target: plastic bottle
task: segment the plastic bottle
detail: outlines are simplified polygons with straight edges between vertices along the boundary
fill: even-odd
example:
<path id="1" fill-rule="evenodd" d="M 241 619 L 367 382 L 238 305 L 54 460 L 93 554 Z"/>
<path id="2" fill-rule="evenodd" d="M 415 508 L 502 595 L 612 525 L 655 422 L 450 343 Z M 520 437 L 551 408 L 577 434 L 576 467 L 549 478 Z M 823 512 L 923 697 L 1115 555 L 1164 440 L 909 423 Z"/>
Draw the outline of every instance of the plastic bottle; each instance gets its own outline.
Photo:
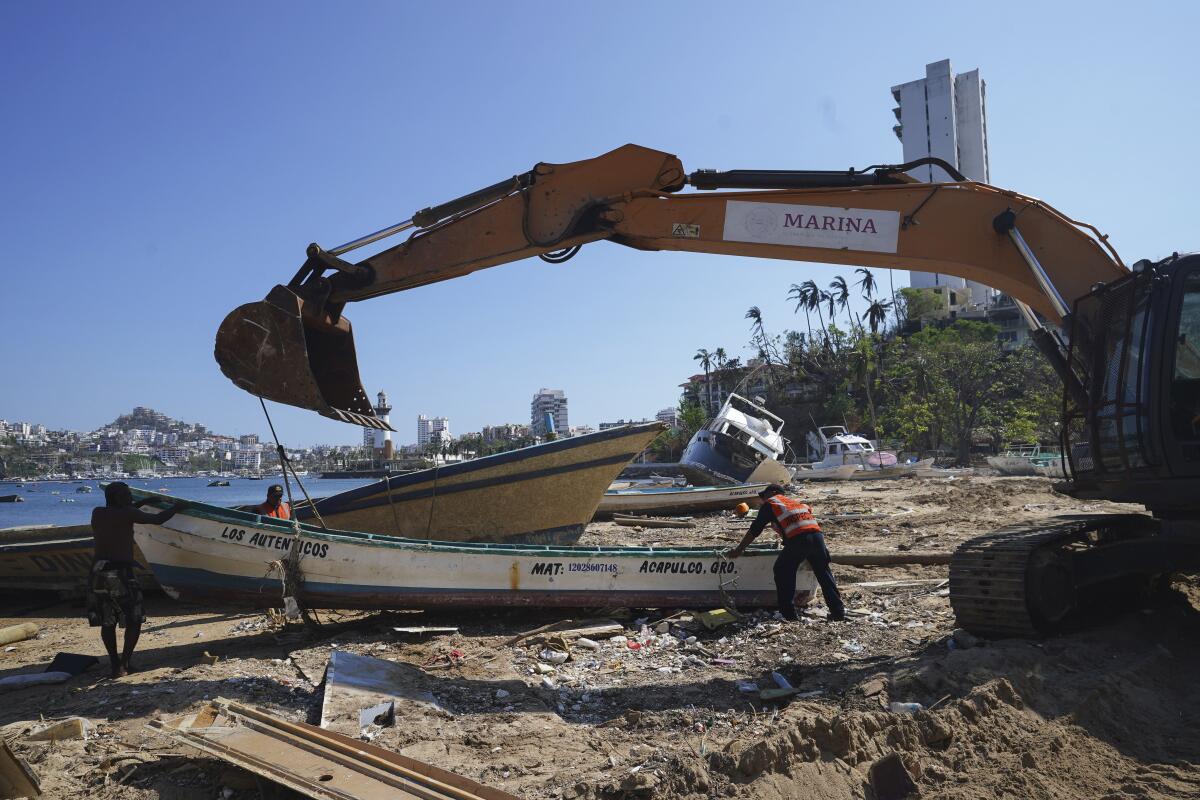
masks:
<path id="1" fill-rule="evenodd" d="M 900 702 L 891 702 L 889 708 L 891 712 L 899 714 L 912 714 L 925 708 L 921 703 L 912 702 L 904 703 Z"/>

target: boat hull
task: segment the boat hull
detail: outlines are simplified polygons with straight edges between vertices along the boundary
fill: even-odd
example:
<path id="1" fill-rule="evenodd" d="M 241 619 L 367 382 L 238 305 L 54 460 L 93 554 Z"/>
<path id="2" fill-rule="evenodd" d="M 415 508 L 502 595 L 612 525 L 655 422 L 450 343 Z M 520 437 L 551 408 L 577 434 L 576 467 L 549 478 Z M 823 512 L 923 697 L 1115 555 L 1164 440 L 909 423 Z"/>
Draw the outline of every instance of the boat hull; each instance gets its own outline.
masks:
<path id="1" fill-rule="evenodd" d="M 731 486 L 713 487 L 630 489 L 606 492 L 599 505 L 596 516 L 601 519 L 618 513 L 659 514 L 683 514 L 733 509 L 740 503 L 746 503 L 753 508 L 762 504 L 758 495 L 767 484 L 757 483 Z"/>
<path id="2" fill-rule="evenodd" d="M 44 525 L 21 528 L 0 529 L 0 589 L 7 591 L 48 591 L 78 593 L 85 591 L 93 559 L 93 539 L 90 525 L 60 526 Z M 143 588 L 156 588 L 153 577 L 147 569 L 138 572 Z"/>
<path id="3" fill-rule="evenodd" d="M 577 541 L 594 514 L 605 491 L 622 470 L 664 428 L 660 423 L 623 427 L 390 478 L 316 502 L 316 508 L 327 527 L 441 541 L 462 541 L 569 544 Z M 307 521 L 316 521 L 311 511 L 299 510 L 298 517 Z"/>
<path id="4" fill-rule="evenodd" d="M 683 464 L 694 464 L 723 476 L 727 476 L 736 483 L 764 482 L 785 484 L 791 480 L 791 473 L 775 459 L 767 457 L 745 443 L 725 433 L 704 429 L 695 433 L 685 449 L 679 461 Z"/>
<path id="5" fill-rule="evenodd" d="M 752 547 L 738 560 L 728 560 L 715 548 L 568 547 L 539 545 L 435 542 L 342 531 L 324 531 L 304 524 L 297 543 L 302 584 L 299 599 L 306 608 L 361 609 L 506 606 L 571 607 L 615 606 L 708 608 L 733 603 L 741 607 L 765 607 L 776 603 L 772 566 L 779 551 L 769 547 Z M 162 525 L 135 525 L 136 540 L 165 592 L 176 599 L 205 604 L 277 607 L 283 605 L 279 570 L 271 565 L 287 556 L 295 535 L 289 524 L 218 507 L 193 504 Z M 811 599 L 816 581 L 806 564 L 798 571 L 798 601 Z M 164 508 L 172 499 L 135 489 L 137 499 Z"/>

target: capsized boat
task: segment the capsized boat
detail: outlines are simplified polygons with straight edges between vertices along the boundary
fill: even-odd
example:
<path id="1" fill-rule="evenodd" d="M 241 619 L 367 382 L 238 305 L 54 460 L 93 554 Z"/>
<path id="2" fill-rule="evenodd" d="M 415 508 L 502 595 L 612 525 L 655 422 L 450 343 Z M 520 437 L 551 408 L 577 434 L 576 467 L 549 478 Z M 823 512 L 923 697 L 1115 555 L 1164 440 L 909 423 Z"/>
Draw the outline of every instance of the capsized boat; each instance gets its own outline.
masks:
<path id="1" fill-rule="evenodd" d="M 271 566 L 295 550 L 300 581 L 298 599 L 305 608 L 374 609 L 455 606 L 493 607 L 498 606 L 579 607 L 609 606 L 707 608 L 733 603 L 741 607 L 764 607 L 776 603 L 772 566 L 779 551 L 774 546 L 752 546 L 737 560 L 727 560 L 719 548 L 597 547 L 434 541 L 350 531 L 328 530 L 192 501 L 163 525 L 135 525 L 135 539 L 163 589 L 171 597 L 189 602 L 280 607 L 282 585 L 278 567 Z M 804 564 L 797 574 L 798 603 L 807 603 L 817 585 L 810 569 Z M 156 493 L 132 489 L 135 500 L 141 507 L 166 508 L 176 500 Z"/>
<path id="2" fill-rule="evenodd" d="M 568 438 L 472 460 L 394 476 L 317 501 L 314 507 L 327 526 L 339 529 L 443 541 L 477 541 L 570 544 L 578 540 L 595 513 L 602 496 L 621 470 L 665 428 L 660 422 L 615 427 L 591 434 Z M 312 509 L 297 508 L 297 518 L 316 523 Z"/>
<path id="3" fill-rule="evenodd" d="M 761 504 L 758 494 L 769 484 L 757 483 L 714 487 L 677 487 L 620 489 L 607 491 L 600 502 L 596 516 L 602 518 L 618 513 L 633 514 L 685 514 L 732 509 L 743 502 L 754 508 Z"/>
<path id="4" fill-rule="evenodd" d="M 784 424 L 782 419 L 761 406 L 737 394 L 730 394 L 718 413 L 705 427 L 694 434 L 681 456 L 681 463 L 693 463 L 730 478 L 733 483 L 761 482 L 787 484 L 792 478 L 791 471 L 781 463 L 787 450 L 787 441 L 780 435 Z"/>

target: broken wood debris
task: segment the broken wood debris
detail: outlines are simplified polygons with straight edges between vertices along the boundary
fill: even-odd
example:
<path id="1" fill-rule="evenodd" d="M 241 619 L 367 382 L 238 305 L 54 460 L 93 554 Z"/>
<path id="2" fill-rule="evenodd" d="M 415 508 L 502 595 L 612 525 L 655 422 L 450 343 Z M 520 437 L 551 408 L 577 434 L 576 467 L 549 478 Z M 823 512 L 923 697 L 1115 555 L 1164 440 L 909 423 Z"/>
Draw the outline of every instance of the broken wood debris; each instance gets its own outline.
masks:
<path id="1" fill-rule="evenodd" d="M 29 798 L 29 800 L 36 800 L 42 796 L 38 777 L 24 760 L 12 752 L 7 742 L 0 738 L 0 798 Z"/>
<path id="2" fill-rule="evenodd" d="M 831 553 L 831 559 L 832 563 L 848 566 L 866 567 L 871 566 L 924 565 L 949 565 L 953 554 L 949 552 L 909 551 L 907 552 L 885 553 Z"/>
<path id="3" fill-rule="evenodd" d="M 364 742 L 303 723 L 285 721 L 261 710 L 226 699 L 217 699 L 189 715 L 150 723 L 154 728 L 201 751 L 317 800 L 391 800 L 395 798 L 419 798 L 423 800 L 515 800 L 515 796 L 437 767 Z"/>
<path id="4" fill-rule="evenodd" d="M 695 528 L 695 522 L 688 520 L 683 520 L 614 515 L 613 520 L 617 525 L 629 527 L 636 526 L 650 528 Z"/>

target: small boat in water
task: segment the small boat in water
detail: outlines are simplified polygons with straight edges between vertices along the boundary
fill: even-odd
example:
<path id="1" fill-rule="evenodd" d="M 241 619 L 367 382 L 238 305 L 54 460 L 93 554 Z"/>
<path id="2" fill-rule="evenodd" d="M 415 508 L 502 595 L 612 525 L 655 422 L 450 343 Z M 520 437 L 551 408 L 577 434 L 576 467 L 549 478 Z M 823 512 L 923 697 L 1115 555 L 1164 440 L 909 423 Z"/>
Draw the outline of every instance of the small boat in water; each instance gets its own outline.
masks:
<path id="1" fill-rule="evenodd" d="M 230 481 L 226 480 L 213 480 L 208 483 L 206 487 L 227 487 L 231 486 Z"/>
<path id="2" fill-rule="evenodd" d="M 724 559 L 721 548 L 595 547 L 431 541 L 299 525 L 254 514 L 193 502 L 162 525 L 135 525 L 136 541 L 162 587 L 171 597 L 190 602 L 280 607 L 282 586 L 279 570 L 271 566 L 295 550 L 300 581 L 299 602 L 307 608 L 372 609 L 472 606 L 707 608 L 734 603 L 741 607 L 765 607 L 776 603 L 772 565 L 779 550 L 771 546 L 752 546 L 737 560 Z M 798 601 L 805 604 L 815 588 L 815 578 L 806 564 L 798 571 Z M 166 509 L 176 500 L 155 493 L 133 489 L 138 505 Z"/>
<path id="3" fill-rule="evenodd" d="M 787 450 L 787 441 L 780 435 L 784 424 L 782 419 L 759 405 L 737 394 L 730 394 L 718 414 L 702 429 L 695 433 L 682 454 L 680 461 L 685 464 L 695 464 L 729 478 L 734 483 L 764 482 L 786 484 L 792 479 L 791 472 L 781 463 Z"/>
<path id="4" fill-rule="evenodd" d="M 597 517 L 606 517 L 615 514 L 685 514 L 732 509 L 744 502 L 753 508 L 761 504 L 758 494 L 768 484 L 759 483 L 714 487 L 684 487 L 638 488 L 611 490 L 605 493 L 597 510 Z"/>
<path id="5" fill-rule="evenodd" d="M 452 541 L 516 542 L 570 544 L 578 540 L 613 480 L 665 427 L 659 422 L 624 426 L 416 472 L 397 475 L 316 501 L 314 509 L 296 508 L 297 518 L 316 523 L 318 514 L 328 527 L 411 538 Z"/>
<path id="6" fill-rule="evenodd" d="M 15 503 L 24 502 L 24 498 L 18 494 L 12 494 L 8 495 L 4 495 L 0 496 L 0 503 Z"/>

